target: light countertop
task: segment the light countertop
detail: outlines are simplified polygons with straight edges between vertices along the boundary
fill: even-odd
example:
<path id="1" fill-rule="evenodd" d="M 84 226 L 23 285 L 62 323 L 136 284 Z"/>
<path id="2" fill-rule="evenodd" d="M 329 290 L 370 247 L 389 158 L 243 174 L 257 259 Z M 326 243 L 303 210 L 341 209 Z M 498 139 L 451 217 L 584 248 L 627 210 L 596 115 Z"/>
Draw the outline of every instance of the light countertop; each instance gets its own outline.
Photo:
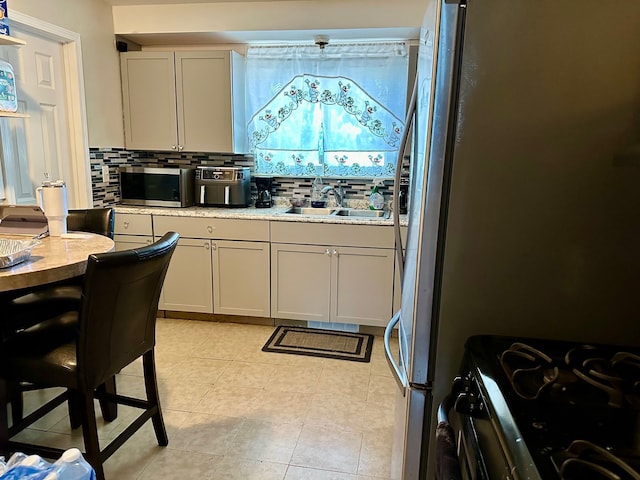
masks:
<path id="1" fill-rule="evenodd" d="M 115 209 L 116 213 L 131 214 L 150 214 L 160 216 L 169 216 L 236 219 L 251 220 L 262 220 L 296 222 L 313 223 L 348 224 L 367 225 L 393 225 L 393 212 L 390 212 L 389 218 L 355 217 L 328 215 L 315 215 L 287 214 L 288 205 L 279 205 L 269 208 L 257 208 L 253 207 L 239 208 L 200 207 L 196 206 L 179 208 L 135 206 L 117 205 Z M 407 215 L 400 215 L 400 223 L 403 227 L 407 225 Z"/>
<path id="2" fill-rule="evenodd" d="M 45 236 L 33 249 L 28 259 L 11 267 L 0 269 L 0 292 L 22 289 L 66 279 L 81 275 L 85 272 L 88 256 L 93 253 L 102 253 L 112 251 L 114 247 L 114 241 L 104 236 L 85 232 L 78 232 L 60 237 Z M 3 238 L 26 239 L 23 237 L 2 236 Z"/>

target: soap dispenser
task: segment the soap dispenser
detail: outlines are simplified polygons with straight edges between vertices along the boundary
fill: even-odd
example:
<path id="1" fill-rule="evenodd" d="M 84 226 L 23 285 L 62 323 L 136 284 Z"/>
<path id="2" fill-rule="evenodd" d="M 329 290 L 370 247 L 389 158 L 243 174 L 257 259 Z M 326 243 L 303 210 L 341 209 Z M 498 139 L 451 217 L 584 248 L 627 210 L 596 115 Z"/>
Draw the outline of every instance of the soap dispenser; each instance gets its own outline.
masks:
<path id="1" fill-rule="evenodd" d="M 371 193 L 369 197 L 369 208 L 372 210 L 382 210 L 384 207 L 384 196 L 379 192 L 379 188 L 383 183 L 381 179 L 375 179 Z"/>
<path id="2" fill-rule="evenodd" d="M 326 203 L 326 194 L 322 192 L 323 188 L 323 184 L 321 176 L 317 176 L 314 180 L 312 184 L 311 205 L 313 207 L 320 208 L 325 207 Z"/>

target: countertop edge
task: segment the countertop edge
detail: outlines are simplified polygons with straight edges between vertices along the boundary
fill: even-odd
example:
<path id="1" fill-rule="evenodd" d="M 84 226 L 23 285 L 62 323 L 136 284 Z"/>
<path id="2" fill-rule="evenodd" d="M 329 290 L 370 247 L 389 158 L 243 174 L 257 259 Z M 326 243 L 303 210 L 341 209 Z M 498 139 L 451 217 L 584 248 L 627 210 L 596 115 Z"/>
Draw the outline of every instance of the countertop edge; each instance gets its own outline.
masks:
<path id="1" fill-rule="evenodd" d="M 392 213 L 388 218 L 350 217 L 327 215 L 318 216 L 312 215 L 296 215 L 286 214 L 287 206 L 277 206 L 269 208 L 257 208 L 253 207 L 233 208 L 197 207 L 199 206 L 176 208 L 117 205 L 113 207 L 116 213 L 127 214 L 148 214 L 162 216 L 232 219 L 247 220 L 261 220 L 309 223 L 343 224 L 358 225 L 373 225 L 392 226 L 394 222 Z M 400 215 L 400 226 L 407 226 L 408 222 L 407 215 Z"/>

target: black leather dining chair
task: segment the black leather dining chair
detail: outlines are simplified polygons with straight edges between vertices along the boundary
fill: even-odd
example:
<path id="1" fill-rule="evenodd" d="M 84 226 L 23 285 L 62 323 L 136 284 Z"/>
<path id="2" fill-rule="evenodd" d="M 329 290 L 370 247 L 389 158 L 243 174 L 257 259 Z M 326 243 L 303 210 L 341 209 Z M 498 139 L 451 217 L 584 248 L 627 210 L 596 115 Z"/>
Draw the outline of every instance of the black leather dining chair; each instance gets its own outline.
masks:
<path id="1" fill-rule="evenodd" d="M 3 322 L 2 326 L 6 333 L 33 325 L 44 318 L 50 318 L 53 313 L 60 313 L 70 310 L 74 310 L 79 308 L 82 289 L 82 278 L 74 278 L 50 285 L 46 285 L 11 299 L 5 306 L 7 320 Z M 112 208 L 94 208 L 69 210 L 67 220 L 67 230 L 82 231 L 114 238 L 114 213 Z"/>
<path id="2" fill-rule="evenodd" d="M 170 259 L 180 236 L 174 232 L 169 232 L 153 244 L 136 249 L 101 254 L 89 255 L 80 310 L 65 313 L 19 332 L 4 343 L 0 356 L 0 450 L 5 453 L 15 451 L 38 454 L 47 458 L 58 458 L 63 450 L 48 447 L 11 441 L 13 436 L 69 398 L 68 391 L 78 401 L 85 447 L 85 457 L 95 470 L 97 479 L 104 479 L 103 463 L 134 433 L 151 418 L 159 446 L 167 446 L 168 440 L 159 403 L 154 357 L 156 318 L 159 298 Z M 7 383 L 25 381 L 41 387 L 62 387 L 68 389 L 9 429 L 7 411 Z M 102 450 L 99 444 L 94 405 L 95 398 L 139 408 L 144 412 Z M 142 356 L 146 399 L 139 399 L 105 392 L 100 387 L 119 371 Z M 55 329 L 56 335 L 48 334 L 46 327 L 48 321 L 77 323 L 78 328 L 65 331 Z"/>
<path id="3" fill-rule="evenodd" d="M 115 218 L 113 208 L 107 207 L 101 208 L 77 209 L 69 210 L 67 218 L 67 231 L 80 231 L 93 233 L 102 235 L 113 239 L 114 235 L 114 226 Z"/>
<path id="4" fill-rule="evenodd" d="M 9 338 L 16 332 L 33 326 L 48 318 L 50 320 L 41 327 L 52 335 L 58 335 L 63 334 L 65 330 L 75 328 L 74 324 L 68 321 L 58 320 L 57 323 L 50 319 L 56 315 L 80 308 L 83 277 L 78 277 L 49 285 L 45 285 L 14 296 L 3 303 L 4 318 L 1 324 L 3 338 Z M 98 234 L 114 239 L 114 212 L 112 207 L 77 209 L 69 210 L 67 218 L 67 231 L 80 231 Z M 22 419 L 23 413 L 22 391 L 35 389 L 32 384 L 10 385 L 12 413 L 13 422 L 16 423 Z M 109 421 L 117 418 L 117 405 L 109 405 L 103 402 L 101 405 L 104 418 Z M 71 427 L 75 428 L 79 426 L 79 420 L 74 414 L 75 408 L 70 408 Z M 109 381 L 106 386 L 108 391 L 115 393 L 115 378 Z"/>

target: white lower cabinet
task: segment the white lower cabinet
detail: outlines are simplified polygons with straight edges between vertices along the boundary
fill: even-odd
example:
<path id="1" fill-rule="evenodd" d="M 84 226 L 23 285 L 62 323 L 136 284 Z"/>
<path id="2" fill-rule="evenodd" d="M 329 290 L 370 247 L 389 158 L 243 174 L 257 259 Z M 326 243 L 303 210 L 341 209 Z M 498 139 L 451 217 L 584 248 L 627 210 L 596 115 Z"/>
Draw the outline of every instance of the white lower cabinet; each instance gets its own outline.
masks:
<path id="1" fill-rule="evenodd" d="M 182 216 L 116 213 L 115 230 L 116 251 L 148 245 L 169 231 L 179 232 L 180 238 L 167 272 L 159 305 L 160 310 L 227 315 L 236 315 L 363 325 L 385 327 L 399 303 L 398 288 L 399 278 L 396 278 L 393 228 L 389 226 L 289 222 Z M 394 298 L 394 278 L 396 283 L 396 294 Z"/>
<path id="2" fill-rule="evenodd" d="M 219 240 L 212 243 L 213 273 L 213 289 L 214 313 L 219 314 L 270 317 L 270 297 L 269 276 L 270 266 L 269 243 L 263 242 L 225 241 Z"/>
<path id="3" fill-rule="evenodd" d="M 271 316 L 277 318 L 355 324 L 373 326 L 385 326 L 391 317 L 393 300 L 394 264 L 393 233 L 387 227 L 371 226 L 284 224 L 275 223 L 272 228 L 271 261 Z M 315 239 L 326 240 L 330 238 L 342 240 L 343 244 L 323 245 L 301 244 L 296 242 L 313 243 Z M 356 245 L 373 245 L 373 248 Z M 279 243 L 284 241 L 293 243 Z"/>
<path id="4" fill-rule="evenodd" d="M 268 246 L 269 232 L 268 221 L 258 221 L 187 217 L 153 216 L 156 238 L 168 231 L 177 231 L 181 237 L 172 258 L 164 285 L 159 308 L 165 310 L 204 313 L 268 317 L 270 313 L 269 297 L 270 293 L 269 278 L 270 259 Z M 234 237 L 253 241 L 234 240 Z"/>
<path id="5" fill-rule="evenodd" d="M 391 317 L 394 270 L 393 250 L 388 249 L 279 244 L 271 244 L 272 268 L 272 316 L 277 318 L 377 326 L 385 326 Z"/>
<path id="6" fill-rule="evenodd" d="M 116 213 L 114 220 L 114 234 L 115 250 L 118 251 L 142 247 L 153 243 L 152 217 L 148 214 L 128 214 Z"/>
<path id="7" fill-rule="evenodd" d="M 211 240 L 180 238 L 173 254 L 165 280 L 159 306 L 160 310 L 185 311 L 203 313 L 213 313 L 212 286 Z"/>
<path id="8" fill-rule="evenodd" d="M 149 245 L 153 243 L 153 236 L 138 236 L 122 235 L 118 234 L 114 235 L 115 251 L 129 250 L 130 249 L 138 248 Z"/>
<path id="9" fill-rule="evenodd" d="M 281 244 L 271 244 L 271 258 L 272 262 L 271 275 L 271 316 L 276 318 L 312 321 L 329 321 L 331 290 L 331 260 L 328 248 L 320 246 Z"/>
<path id="10" fill-rule="evenodd" d="M 332 249 L 332 266 L 331 321 L 339 323 L 345 323 L 375 326 L 386 326 L 392 315 L 394 268 L 394 249 L 388 249 L 337 247 Z"/>

